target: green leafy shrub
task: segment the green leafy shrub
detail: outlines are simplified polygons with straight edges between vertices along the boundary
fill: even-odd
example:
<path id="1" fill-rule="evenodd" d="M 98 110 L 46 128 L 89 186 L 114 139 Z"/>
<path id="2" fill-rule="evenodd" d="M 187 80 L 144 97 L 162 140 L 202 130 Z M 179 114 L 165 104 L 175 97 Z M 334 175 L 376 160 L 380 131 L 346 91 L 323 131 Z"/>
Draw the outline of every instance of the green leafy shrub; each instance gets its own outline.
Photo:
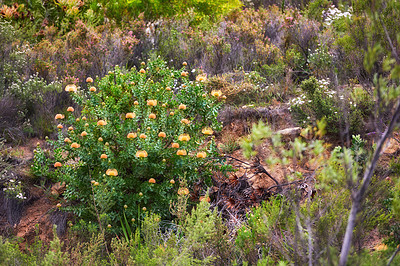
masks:
<path id="1" fill-rule="evenodd" d="M 210 167 L 206 165 L 205 156 L 217 156 L 213 141 L 206 143 L 210 134 L 221 127 L 216 119 L 218 109 L 220 105 L 220 95 L 212 96 L 205 91 L 201 82 L 188 80 L 185 68 L 178 70 L 169 69 L 160 58 L 148 62 L 147 68 L 143 62 L 140 71 L 133 69 L 126 73 L 118 67 L 102 79 L 93 84 L 89 84 L 90 90 L 79 90 L 70 94 L 80 110 L 80 114 L 70 106 L 65 114 L 55 116 L 64 130 L 59 130 L 58 140 L 52 142 L 54 152 L 49 176 L 55 176 L 58 180 L 67 184 L 67 188 L 64 194 L 66 210 L 72 211 L 84 220 L 95 221 L 97 217 L 103 225 L 118 226 L 124 212 L 128 220 L 140 217 L 142 212 L 147 209 L 159 214 L 164 218 L 169 217 L 168 207 L 170 200 L 175 198 L 177 193 L 188 193 L 187 188 L 182 188 L 179 179 L 186 180 L 189 186 L 199 179 L 208 181 Z M 42 155 L 38 155 L 34 164 L 35 172 L 42 173 L 39 157 L 44 168 L 50 167 Z"/>

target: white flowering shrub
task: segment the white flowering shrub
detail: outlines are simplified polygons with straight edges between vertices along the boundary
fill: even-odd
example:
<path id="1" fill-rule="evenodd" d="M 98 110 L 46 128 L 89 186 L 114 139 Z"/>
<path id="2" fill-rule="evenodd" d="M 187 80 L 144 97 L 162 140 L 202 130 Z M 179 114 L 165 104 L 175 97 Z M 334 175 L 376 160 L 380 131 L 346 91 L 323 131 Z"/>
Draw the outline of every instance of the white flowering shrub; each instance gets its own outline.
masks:
<path id="1" fill-rule="evenodd" d="M 322 12 L 322 15 L 324 19 L 324 24 L 328 26 L 330 25 L 337 20 L 344 18 L 351 18 L 352 14 L 351 15 L 352 10 L 351 6 L 347 11 L 342 11 L 333 5 L 327 10 Z"/>
<path id="2" fill-rule="evenodd" d="M 292 113 L 294 117 L 301 126 L 305 126 L 310 124 L 314 125 L 319 120 L 325 118 L 328 124 L 327 131 L 330 133 L 338 133 L 340 117 L 338 112 L 338 108 L 334 99 L 335 92 L 329 88 L 330 83 L 329 79 L 321 79 L 319 80 L 312 76 L 311 78 L 302 82 L 301 86 L 302 94 L 289 102 L 289 109 Z"/>
<path id="3" fill-rule="evenodd" d="M 6 194 L 8 196 L 11 198 L 15 198 L 16 199 L 22 201 L 26 199 L 26 197 L 23 191 L 22 183 L 18 179 L 18 178 L 15 173 L 14 173 L 10 171 L 6 170 L 1 174 L 0 179 L 2 181 L 4 181 L 4 186 L 3 190 Z"/>
<path id="4" fill-rule="evenodd" d="M 373 98 L 364 90 L 360 87 L 348 88 L 339 92 L 332 88 L 329 78 L 325 79 L 319 79 L 313 77 L 302 82 L 301 86 L 301 95 L 289 101 L 289 109 L 300 126 L 315 125 L 317 121 L 325 118 L 327 123 L 327 132 L 333 134 L 339 133 L 341 128 L 344 128 L 345 123 L 349 124 L 349 133 L 353 134 L 368 133 L 363 130 L 365 121 L 370 115 L 374 105 Z M 344 114 L 346 111 L 346 117 Z"/>

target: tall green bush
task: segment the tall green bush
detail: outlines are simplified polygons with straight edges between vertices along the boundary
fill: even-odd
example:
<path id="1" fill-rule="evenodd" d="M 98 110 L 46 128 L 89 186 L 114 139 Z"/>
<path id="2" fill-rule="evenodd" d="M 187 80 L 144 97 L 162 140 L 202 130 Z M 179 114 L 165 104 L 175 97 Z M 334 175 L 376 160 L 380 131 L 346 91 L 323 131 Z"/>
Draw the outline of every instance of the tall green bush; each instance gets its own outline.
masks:
<path id="1" fill-rule="evenodd" d="M 170 201 L 176 197 L 178 193 L 188 194 L 188 189 L 183 185 L 187 182 L 191 186 L 195 181 L 202 180 L 209 182 L 210 168 L 205 157 L 217 156 L 214 144 L 210 137 L 214 130 L 218 130 L 220 126 L 216 119 L 221 97 L 218 93 L 207 94 L 202 82 L 189 80 L 185 67 L 178 70 L 168 68 L 161 59 L 154 59 L 147 64 L 143 62 L 140 70 L 133 69 L 126 72 L 117 67 L 105 77 L 88 86 L 89 90 L 75 90 L 75 86 L 66 86 L 72 89 L 71 96 L 76 103 L 75 108 L 69 107 L 65 113 L 56 115 L 59 131 L 58 140 L 51 141 L 54 151 L 54 158 L 48 176 L 55 176 L 58 180 L 67 184 L 62 203 L 64 210 L 72 211 L 82 219 L 94 221 L 99 220 L 102 224 L 118 227 L 123 214 L 130 220 L 136 219 L 147 210 L 158 213 L 164 218 L 170 217 L 168 209 Z M 48 160 L 44 160 L 38 149 L 36 157 L 44 163 L 43 167 L 47 167 Z M 40 169 L 40 163 L 34 162 L 35 169 Z"/>

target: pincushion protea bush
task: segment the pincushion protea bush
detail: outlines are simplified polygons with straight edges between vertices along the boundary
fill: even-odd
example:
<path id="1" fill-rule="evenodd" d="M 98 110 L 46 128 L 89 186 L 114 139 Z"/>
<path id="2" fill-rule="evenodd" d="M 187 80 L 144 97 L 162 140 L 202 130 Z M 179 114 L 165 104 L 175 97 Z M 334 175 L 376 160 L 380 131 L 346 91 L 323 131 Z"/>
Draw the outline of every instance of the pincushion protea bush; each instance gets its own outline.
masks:
<path id="1" fill-rule="evenodd" d="M 50 141 L 54 151 L 54 159 L 47 160 L 50 165 L 59 162 L 61 166 L 54 168 L 47 174 L 68 185 L 63 195 L 66 202 L 63 206 L 64 210 L 73 212 L 84 220 L 97 221 L 99 216 L 102 225 L 110 224 L 117 229 L 124 212 L 128 219 L 137 218 L 143 208 L 159 214 L 165 218 L 169 218 L 169 204 L 176 196 L 182 185 L 179 181 L 185 179 L 189 186 L 199 179 L 207 180 L 210 176 L 211 164 L 205 157 L 218 156 L 211 136 L 202 132 L 204 128 L 220 129 L 220 125 L 216 120 L 218 108 L 221 104 L 220 99 L 206 93 L 203 83 L 196 81 L 190 81 L 188 77 L 180 75 L 185 69 L 174 70 L 167 67 L 165 62 L 160 59 L 155 59 L 141 65 L 140 69 L 125 71 L 117 67 L 105 77 L 90 84 L 96 87 L 96 91 L 78 89 L 69 93 L 76 104 L 74 109 L 82 111 L 66 112 L 64 117 L 55 121 L 55 125 L 62 124 L 64 129 L 59 129 L 58 140 Z M 187 119 L 190 123 L 181 123 L 183 119 Z M 177 149 L 172 143 L 180 144 Z M 73 130 L 64 130 L 71 126 Z M 203 156 L 196 156 L 200 151 Z"/>

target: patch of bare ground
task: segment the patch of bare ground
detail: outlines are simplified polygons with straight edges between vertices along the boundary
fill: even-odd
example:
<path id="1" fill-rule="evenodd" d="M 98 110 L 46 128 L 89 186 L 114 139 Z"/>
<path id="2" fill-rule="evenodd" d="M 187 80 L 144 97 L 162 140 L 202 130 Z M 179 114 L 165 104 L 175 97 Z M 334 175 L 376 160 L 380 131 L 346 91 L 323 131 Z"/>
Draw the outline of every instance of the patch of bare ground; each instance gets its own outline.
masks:
<path id="1" fill-rule="evenodd" d="M 57 224 L 57 232 L 59 236 L 65 233 L 67 215 L 57 210 L 56 203 L 54 196 L 50 197 L 48 193 L 42 188 L 35 186 L 30 172 L 30 165 L 34 155 L 34 151 L 39 143 L 42 148 L 47 146 L 44 140 L 33 138 L 23 145 L 7 148 L 7 152 L 12 156 L 14 163 L 12 170 L 16 175 L 20 179 L 26 184 L 25 191 L 27 198 L 24 202 L 20 202 L 14 199 L 8 198 L 1 190 L 0 201 L 0 234 L 7 237 L 13 235 L 21 239 L 20 245 L 23 249 L 32 244 L 36 239 L 41 240 L 44 244 L 48 244 L 53 238 L 53 226 Z"/>

